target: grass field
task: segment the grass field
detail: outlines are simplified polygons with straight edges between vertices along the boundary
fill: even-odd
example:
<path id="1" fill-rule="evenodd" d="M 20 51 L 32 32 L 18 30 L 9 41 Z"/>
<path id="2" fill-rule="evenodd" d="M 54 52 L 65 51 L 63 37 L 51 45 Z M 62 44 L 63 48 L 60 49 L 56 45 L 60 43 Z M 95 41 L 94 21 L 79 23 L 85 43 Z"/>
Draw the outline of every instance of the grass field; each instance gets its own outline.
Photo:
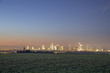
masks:
<path id="1" fill-rule="evenodd" d="M 0 73 L 110 73 L 110 55 L 83 55 L 67 54 L 25 54 L 21 53 L 23 54 L 0 54 Z"/>

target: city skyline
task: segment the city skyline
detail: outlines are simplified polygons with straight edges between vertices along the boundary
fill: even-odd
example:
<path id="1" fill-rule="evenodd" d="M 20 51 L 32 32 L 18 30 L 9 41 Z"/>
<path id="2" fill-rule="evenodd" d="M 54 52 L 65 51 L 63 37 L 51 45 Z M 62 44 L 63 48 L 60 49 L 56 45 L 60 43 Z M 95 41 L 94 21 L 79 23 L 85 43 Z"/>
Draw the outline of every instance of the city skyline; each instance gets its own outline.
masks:
<path id="1" fill-rule="evenodd" d="M 106 54 L 110 52 L 110 49 L 104 49 L 99 47 L 95 48 L 97 47 L 93 48 L 95 47 L 88 45 L 84 45 L 80 43 L 79 43 L 76 45 L 69 44 L 68 47 L 63 46 L 63 45 L 56 44 L 58 45 L 56 45 L 52 43 L 51 44 L 47 46 L 43 45 L 39 46 L 40 47 L 36 46 L 38 47 L 34 46 L 25 46 L 21 48 L 16 48 L 18 47 L 9 49 L 8 48 L 4 48 L 0 49 L 0 53 L 4 54 L 9 53 L 76 53 L 74 52 L 81 53 L 81 52 L 84 53 L 103 53 L 104 54 L 105 53 Z"/>
<path id="2" fill-rule="evenodd" d="M 110 47 L 110 28 L 109 30 L 110 24 L 110 0 L 0 0 L 0 46 L 21 46 L 30 45 L 28 46 L 35 45 L 39 45 L 37 46 L 44 45 L 48 45 L 51 43 L 59 44 L 62 45 L 66 46 L 69 44 L 76 44 L 80 42 L 85 45 L 90 44 L 88 45 L 99 47 L 106 49 L 109 49 Z"/>

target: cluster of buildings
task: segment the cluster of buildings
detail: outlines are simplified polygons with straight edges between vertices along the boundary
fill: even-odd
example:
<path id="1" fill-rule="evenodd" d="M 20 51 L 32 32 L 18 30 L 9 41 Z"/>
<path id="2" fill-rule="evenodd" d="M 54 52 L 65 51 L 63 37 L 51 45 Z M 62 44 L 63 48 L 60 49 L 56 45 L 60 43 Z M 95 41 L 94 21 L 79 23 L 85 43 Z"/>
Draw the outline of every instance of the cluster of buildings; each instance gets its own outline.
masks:
<path id="1" fill-rule="evenodd" d="M 20 49 L 0 49 L 0 53 L 16 53 L 18 51 L 24 52 L 28 51 L 35 52 L 41 51 L 42 52 L 50 52 L 59 53 L 72 52 L 110 52 L 110 50 L 106 49 L 97 48 L 93 48 L 89 46 L 84 47 L 86 46 L 84 46 L 80 43 L 79 42 L 77 46 L 72 46 L 70 43 L 68 47 L 66 47 L 58 45 L 51 44 L 51 45 L 47 47 L 48 46 L 43 45 L 37 48 L 32 46 L 31 47 L 29 46 L 25 46 L 24 48 Z"/>
<path id="2" fill-rule="evenodd" d="M 95 49 L 91 47 L 87 46 L 86 47 L 85 49 L 81 43 L 79 43 L 78 46 L 72 47 L 70 43 L 68 47 L 66 47 L 58 45 L 51 44 L 49 47 L 45 47 L 43 44 L 40 48 L 36 48 L 32 46 L 32 47 L 27 46 L 22 49 L 23 50 L 37 51 L 47 51 L 60 52 L 65 52 L 70 51 L 71 52 L 78 51 L 82 51 L 95 52 L 110 52 L 110 50 L 104 49 L 99 49 L 101 48 Z"/>
<path id="3" fill-rule="evenodd" d="M 40 48 L 36 48 L 32 46 L 32 47 L 27 46 L 22 49 L 22 50 L 26 50 L 37 51 L 64 51 L 64 46 L 62 46 L 56 45 L 56 46 L 53 44 L 52 43 L 49 47 L 45 47 L 43 44 Z"/>

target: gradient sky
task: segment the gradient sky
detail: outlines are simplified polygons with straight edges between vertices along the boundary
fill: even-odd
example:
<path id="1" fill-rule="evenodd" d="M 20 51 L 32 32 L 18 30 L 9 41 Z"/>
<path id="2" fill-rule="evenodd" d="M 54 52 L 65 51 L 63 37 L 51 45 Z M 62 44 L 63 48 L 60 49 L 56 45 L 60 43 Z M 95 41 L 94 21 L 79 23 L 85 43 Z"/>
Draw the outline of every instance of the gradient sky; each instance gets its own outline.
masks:
<path id="1" fill-rule="evenodd" d="M 109 46 L 110 44 L 110 0 L 0 0 L 0 45 L 3 46 L 12 45 L 16 46 L 25 45 L 33 45 L 50 44 L 51 42 L 59 44 L 63 44 L 76 43 L 80 42 L 83 44 L 87 44 L 104 48 L 110 48 Z"/>

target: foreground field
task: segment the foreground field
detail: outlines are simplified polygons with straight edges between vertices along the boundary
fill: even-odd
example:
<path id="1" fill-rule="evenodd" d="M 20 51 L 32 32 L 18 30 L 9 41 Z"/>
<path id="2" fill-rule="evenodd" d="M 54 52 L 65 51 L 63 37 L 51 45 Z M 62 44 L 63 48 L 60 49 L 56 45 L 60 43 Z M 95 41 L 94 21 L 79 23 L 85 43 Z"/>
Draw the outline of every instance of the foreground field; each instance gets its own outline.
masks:
<path id="1" fill-rule="evenodd" d="M 110 73 L 110 55 L 83 55 L 67 54 L 0 54 L 0 73 Z"/>

